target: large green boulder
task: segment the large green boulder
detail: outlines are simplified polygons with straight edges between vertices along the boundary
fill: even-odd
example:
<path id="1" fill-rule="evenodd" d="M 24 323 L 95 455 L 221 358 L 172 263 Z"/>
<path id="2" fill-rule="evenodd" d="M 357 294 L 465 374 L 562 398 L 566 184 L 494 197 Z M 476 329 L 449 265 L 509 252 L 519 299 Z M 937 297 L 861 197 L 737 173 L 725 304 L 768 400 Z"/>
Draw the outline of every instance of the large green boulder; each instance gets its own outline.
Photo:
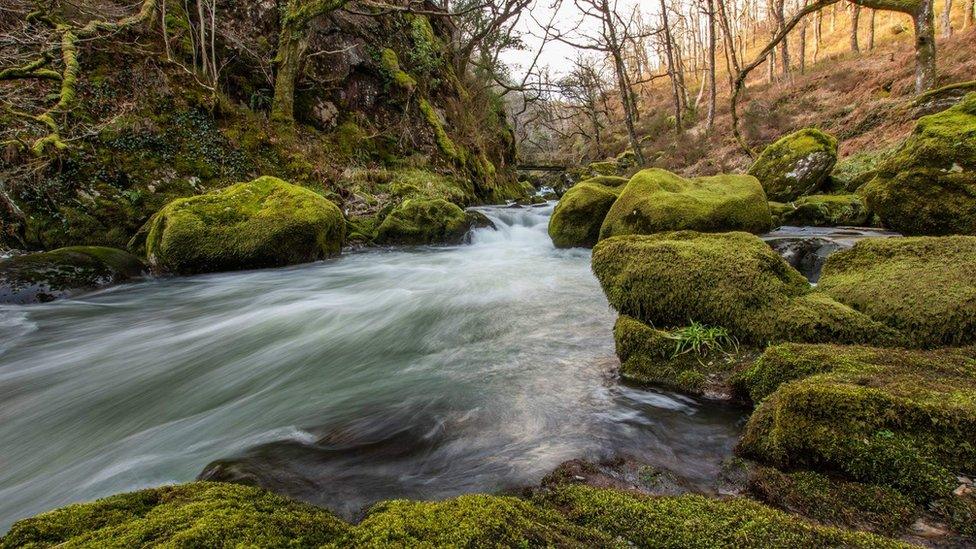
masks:
<path id="1" fill-rule="evenodd" d="M 345 224 L 342 213 L 336 205 L 311 190 L 268 176 L 202 195 L 178 199 L 170 203 L 154 216 L 144 229 L 146 254 L 153 267 L 161 271 L 185 274 L 283 266 L 314 261 L 338 254 L 345 236 Z"/>
<path id="2" fill-rule="evenodd" d="M 783 137 L 765 148 L 750 169 L 748 173 L 759 180 L 769 200 L 784 202 L 795 200 L 801 196 L 815 192 L 825 184 L 837 160 L 837 139 L 816 128 L 806 128 Z"/>
<path id="3" fill-rule="evenodd" d="M 973 348 L 920 351 L 827 345 L 786 345 L 770 348 L 737 382 L 759 405 L 750 418 L 738 449 L 744 455 L 784 469 L 805 468 L 840 473 L 849 479 L 892 487 L 920 503 L 948 496 L 957 485 L 956 474 L 976 470 L 976 353 Z"/>
<path id="4" fill-rule="evenodd" d="M 779 225 L 804 226 L 862 226 L 870 222 L 871 214 L 860 197 L 852 194 L 845 195 L 812 195 L 804 196 L 777 209 Z"/>
<path id="5" fill-rule="evenodd" d="M 345 547 L 549 547 L 607 547 L 618 546 L 611 537 L 595 529 L 582 528 L 570 522 L 556 510 L 519 498 L 474 494 L 436 502 L 397 500 L 383 502 L 373 507 L 365 519 L 355 527 L 341 545 Z"/>
<path id="6" fill-rule="evenodd" d="M 653 168 L 640 171 L 631 178 L 607 214 L 600 231 L 600 238 L 634 234 L 651 234 L 664 231 L 693 230 L 706 232 L 737 231 L 760 233 L 770 229 L 772 221 L 765 195 L 756 178 L 744 175 L 722 175 L 687 179 L 662 169 Z"/>
<path id="7" fill-rule="evenodd" d="M 472 228 L 491 224 L 484 216 L 475 212 L 466 212 L 457 205 L 442 199 L 409 198 L 405 200 L 391 211 L 378 227 L 375 242 L 382 244 L 411 245 L 434 244 L 453 244 L 460 243 Z"/>
<path id="8" fill-rule="evenodd" d="M 955 236 L 951 237 L 926 237 L 863 239 L 852 248 L 832 255 L 826 261 L 819 282 L 819 289 L 839 301 L 899 331 L 904 337 L 903 345 L 926 347 L 976 344 L 976 237 Z"/>
<path id="9" fill-rule="evenodd" d="M 85 246 L 61 248 L 51 251 L 15 256 L 0 260 L 0 303 L 15 303 L 20 304 L 46 302 L 101 287 L 122 282 L 142 275 L 147 268 L 140 259 L 124 251 L 112 248 Z"/>
<path id="10" fill-rule="evenodd" d="M 612 176 L 598 176 L 578 183 L 566 192 L 557 204 L 549 221 L 548 231 L 554 245 L 558 248 L 583 247 L 593 247 L 599 239 L 600 228 L 608 211 L 617 199 L 628 179 Z"/>
<path id="11" fill-rule="evenodd" d="M 628 491 L 604 489 L 576 484 L 564 484 L 542 495 L 546 503 L 559 509 L 572 521 L 581 526 L 605 532 L 621 540 L 624 547 L 683 549 L 688 548 L 786 548 L 808 547 L 829 548 L 902 548 L 910 545 L 872 534 L 816 525 L 783 512 L 744 498 L 715 499 L 699 495 L 665 496 L 647 496 Z"/>
<path id="12" fill-rule="evenodd" d="M 891 344 L 897 339 L 893 330 L 811 288 L 806 279 L 758 237 L 743 232 L 714 234 L 682 231 L 651 235 L 616 237 L 601 241 L 593 250 L 592 267 L 610 303 L 618 312 L 660 329 L 686 326 L 692 321 L 723 328 L 742 343 L 759 345 L 780 341 L 875 343 Z"/>
<path id="13" fill-rule="evenodd" d="M 17 522 L 0 541 L 1 549 L 60 547 L 85 548 L 177 547 L 320 547 L 333 543 L 346 533 L 349 526 L 326 510 L 286 499 L 257 488 L 232 484 L 198 482 L 116 495 L 90 503 L 72 505 Z"/>
<path id="14" fill-rule="evenodd" d="M 976 93 L 971 93 L 955 106 L 944 111 L 919 119 L 912 133 L 905 142 L 881 163 L 874 178 L 859 192 L 865 196 L 869 206 L 880 218 L 885 227 L 909 235 L 976 234 Z"/>

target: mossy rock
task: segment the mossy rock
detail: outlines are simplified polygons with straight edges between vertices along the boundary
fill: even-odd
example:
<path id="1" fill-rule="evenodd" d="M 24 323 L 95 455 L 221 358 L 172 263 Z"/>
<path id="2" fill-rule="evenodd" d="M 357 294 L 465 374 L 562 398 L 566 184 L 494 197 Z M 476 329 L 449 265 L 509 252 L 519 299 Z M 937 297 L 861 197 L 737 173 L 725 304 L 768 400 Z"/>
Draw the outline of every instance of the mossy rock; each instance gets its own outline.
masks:
<path id="1" fill-rule="evenodd" d="M 342 213 L 335 204 L 310 190 L 267 176 L 199 196 L 177 199 L 166 206 L 151 219 L 144 230 L 146 236 L 145 247 L 149 262 L 158 270 L 183 274 L 224 271 L 281 266 L 314 261 L 338 254 L 345 236 L 345 224 Z"/>
<path id="2" fill-rule="evenodd" d="M 764 232 L 770 229 L 772 220 L 763 190 L 755 178 L 743 175 L 724 175 L 687 179 L 662 169 L 653 168 L 640 171 L 631 178 L 607 214 L 600 231 L 600 238 L 633 234 L 651 234 L 664 231 L 691 230 L 710 232 L 729 231 Z"/>
<path id="3" fill-rule="evenodd" d="M 976 93 L 971 93 L 956 105 L 942 112 L 919 119 L 912 133 L 903 144 L 881 163 L 874 178 L 861 190 L 871 210 L 877 213 L 885 227 L 909 235 L 921 235 L 976 234 Z"/>
<path id="4" fill-rule="evenodd" d="M 903 345 L 921 347 L 976 344 L 976 237 L 955 236 L 951 237 L 916 237 L 861 240 L 853 248 L 831 255 L 826 261 L 819 282 L 819 289 L 839 301 L 899 331 L 904 337 Z"/>
<path id="5" fill-rule="evenodd" d="M 348 547 L 565 547 L 607 547 L 615 545 L 610 537 L 596 530 L 583 528 L 571 523 L 556 511 L 519 498 L 484 495 L 467 495 L 439 502 L 423 502 L 403 500 L 393 500 L 377 504 L 342 544 Z"/>
<path id="6" fill-rule="evenodd" d="M 783 137 L 765 148 L 750 169 L 748 173 L 758 179 L 770 200 L 784 202 L 791 201 L 822 188 L 837 161 L 837 139 L 816 128 L 806 128 Z"/>
<path id="7" fill-rule="evenodd" d="M 660 329 L 684 326 L 691 321 L 724 328 L 741 343 L 757 345 L 782 341 L 862 343 L 867 342 L 891 344 L 897 341 L 896 333 L 888 327 L 820 293 L 814 292 L 805 278 L 756 236 L 742 232 L 715 234 L 683 231 L 651 235 L 616 237 L 601 241 L 594 249 L 591 265 L 611 304 L 617 311 Z"/>
<path id="8" fill-rule="evenodd" d="M 488 220 L 476 212 L 466 212 L 456 205 L 441 199 L 427 199 L 418 198 L 405 200 L 390 212 L 377 229 L 376 242 L 380 244 L 412 245 L 433 244 L 456 244 L 462 242 L 465 236 L 472 228 L 489 224 Z"/>
<path id="9" fill-rule="evenodd" d="M 754 358 L 754 354 L 732 342 L 727 342 L 726 348 L 718 349 L 704 348 L 698 351 L 685 351 L 678 346 L 679 335 L 669 331 L 656 329 L 627 315 L 619 315 L 614 327 L 616 353 L 621 362 L 620 375 L 624 380 L 644 385 L 649 385 L 711 398 L 730 399 L 732 395 L 728 382 L 734 373 L 750 364 L 749 357 Z"/>
<path id="10" fill-rule="evenodd" d="M 0 548 L 120 548 L 157 546 L 176 547 L 319 547 L 331 544 L 347 533 L 349 526 L 324 509 L 291 501 L 257 488 L 231 484 L 198 482 L 116 495 L 90 503 L 72 505 L 17 522 L 0 542 Z"/>
<path id="11" fill-rule="evenodd" d="M 558 248 L 583 247 L 593 247 L 599 239 L 600 228 L 608 211 L 621 193 L 622 185 L 627 183 L 626 179 L 613 176 L 599 176 L 579 183 L 565 193 L 557 204 L 549 221 L 548 231 L 554 245 Z"/>
<path id="12" fill-rule="evenodd" d="M 784 215 L 794 210 L 794 205 L 779 202 L 771 201 L 768 204 L 772 220 L 772 227 L 778 227 L 784 224 L 782 221 Z"/>
<path id="13" fill-rule="evenodd" d="M 770 348 L 756 364 L 736 380 L 759 404 L 749 420 L 738 448 L 740 454 L 784 469 L 805 468 L 837 473 L 851 480 L 888 486 L 921 503 L 949 496 L 956 485 L 954 473 L 976 470 L 976 352 L 973 348 L 922 351 L 826 345 L 787 345 Z"/>
<path id="14" fill-rule="evenodd" d="M 777 212 L 781 225 L 834 227 L 835 226 L 864 226 L 871 220 L 871 214 L 860 197 L 853 194 L 845 195 L 812 195 L 804 196 L 788 204 Z"/>
<path id="15" fill-rule="evenodd" d="M 920 513 L 918 506 L 909 498 L 890 487 L 846 481 L 812 471 L 783 472 L 769 467 L 758 467 L 750 474 L 749 487 L 751 494 L 767 504 L 791 513 L 795 513 L 823 524 L 853 529 L 864 530 L 896 537 L 904 533 Z"/>
<path id="16" fill-rule="evenodd" d="M 20 304 L 46 302 L 117 283 L 141 276 L 147 268 L 140 259 L 124 251 L 112 248 L 89 246 L 78 246 L 0 259 L 0 303 L 13 303 Z"/>
<path id="17" fill-rule="evenodd" d="M 711 548 L 715 547 L 758 548 L 831 547 L 857 548 L 866 547 L 889 548 L 911 546 L 869 533 L 855 532 L 813 524 L 753 501 L 741 498 L 716 499 L 695 495 L 671 496 L 646 496 L 631 492 L 596 488 L 575 484 L 559 486 L 543 496 L 547 503 L 559 509 L 573 522 L 583 527 L 602 531 L 626 541 L 629 546 L 652 548 Z"/>

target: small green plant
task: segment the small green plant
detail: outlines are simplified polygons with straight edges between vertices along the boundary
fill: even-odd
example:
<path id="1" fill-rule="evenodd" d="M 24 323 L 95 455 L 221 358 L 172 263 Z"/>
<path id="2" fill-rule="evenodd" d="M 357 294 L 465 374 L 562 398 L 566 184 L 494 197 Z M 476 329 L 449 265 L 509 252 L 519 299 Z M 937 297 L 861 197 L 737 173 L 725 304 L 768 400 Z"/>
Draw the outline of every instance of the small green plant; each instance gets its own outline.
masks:
<path id="1" fill-rule="evenodd" d="M 698 356 L 703 356 L 713 351 L 726 353 L 731 349 L 738 350 L 738 340 L 722 327 L 705 325 L 691 320 L 689 325 L 672 331 L 669 337 L 676 341 L 672 359 L 682 354 L 693 353 Z"/>

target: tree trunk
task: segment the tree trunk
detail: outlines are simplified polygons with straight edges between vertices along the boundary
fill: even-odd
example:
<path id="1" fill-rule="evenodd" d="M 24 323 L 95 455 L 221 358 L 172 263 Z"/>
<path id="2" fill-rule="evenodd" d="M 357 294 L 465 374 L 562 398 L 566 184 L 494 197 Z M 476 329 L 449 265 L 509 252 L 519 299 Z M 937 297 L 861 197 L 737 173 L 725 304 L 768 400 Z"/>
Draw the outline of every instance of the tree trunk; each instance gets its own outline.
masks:
<path id="1" fill-rule="evenodd" d="M 707 130 L 711 130 L 714 124 L 717 97 L 716 88 L 716 60 L 715 51 L 716 47 L 715 30 L 715 0 L 708 0 L 707 29 L 707 55 L 708 67 L 706 77 L 706 84 L 709 89 L 709 100 L 707 109 L 706 126 Z"/>
<path id="2" fill-rule="evenodd" d="M 870 9 L 869 26 L 868 49 L 873 50 L 875 45 L 876 19 L 876 9 Z"/>
<path id="3" fill-rule="evenodd" d="M 951 16 L 952 0 L 945 0 L 941 20 L 942 37 L 947 38 L 952 35 Z"/>
<path id="4" fill-rule="evenodd" d="M 860 52 L 858 41 L 858 31 L 860 12 L 860 6 L 853 4 L 851 6 L 851 25 L 852 23 L 850 39 L 851 49 L 854 52 Z"/>
<path id="5" fill-rule="evenodd" d="M 774 82 L 775 76 L 775 67 L 776 63 L 775 48 L 769 52 L 768 59 L 768 64 L 767 79 L 770 84 Z"/>
<path id="6" fill-rule="evenodd" d="M 275 60 L 276 70 L 271 116 L 273 121 L 289 124 L 294 121 L 294 97 L 296 81 L 300 70 L 302 57 L 307 47 L 308 38 L 304 29 L 298 30 L 291 30 L 286 27 L 282 29 L 279 39 L 277 55 Z"/>
<path id="7" fill-rule="evenodd" d="M 920 9 L 913 17 L 913 21 L 915 33 L 916 47 L 915 88 L 916 93 L 921 93 L 933 88 L 936 82 L 936 51 L 934 13 L 933 0 L 923 0 Z"/>
<path id="8" fill-rule="evenodd" d="M 660 4 L 662 13 L 664 37 L 665 55 L 667 63 L 667 70 L 672 86 L 672 92 L 675 115 L 675 128 L 676 132 L 680 133 L 682 129 L 682 112 L 681 91 L 678 79 L 676 63 L 675 63 L 671 30 L 668 16 L 667 7 L 665 0 L 660 0 Z"/>
<path id="9" fill-rule="evenodd" d="M 976 25 L 976 0 L 966 0 L 964 10 L 963 24 L 963 28 L 967 28 L 970 26 Z"/>
<path id="10" fill-rule="evenodd" d="M 822 39 L 822 29 L 823 15 L 822 11 L 817 11 L 814 22 L 814 49 L 813 60 L 815 64 L 818 61 Z"/>
<path id="11" fill-rule="evenodd" d="M 801 75 L 805 73 L 806 49 L 807 28 L 807 24 L 805 22 L 800 28 L 799 51 L 799 71 Z"/>

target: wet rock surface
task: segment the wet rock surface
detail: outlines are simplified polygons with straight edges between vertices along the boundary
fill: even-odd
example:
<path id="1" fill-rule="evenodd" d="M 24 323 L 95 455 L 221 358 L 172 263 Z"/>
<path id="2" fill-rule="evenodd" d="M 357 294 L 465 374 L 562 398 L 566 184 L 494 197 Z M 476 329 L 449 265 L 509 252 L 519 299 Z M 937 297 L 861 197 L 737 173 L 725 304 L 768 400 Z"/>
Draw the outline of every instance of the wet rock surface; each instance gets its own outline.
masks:
<path id="1" fill-rule="evenodd" d="M 760 237 L 792 266 L 803 274 L 812 283 L 818 282 L 825 261 L 832 254 L 838 251 L 851 248 L 858 241 L 869 238 L 888 238 L 901 236 L 897 233 L 880 229 L 860 227 L 810 227 L 782 226 Z"/>

